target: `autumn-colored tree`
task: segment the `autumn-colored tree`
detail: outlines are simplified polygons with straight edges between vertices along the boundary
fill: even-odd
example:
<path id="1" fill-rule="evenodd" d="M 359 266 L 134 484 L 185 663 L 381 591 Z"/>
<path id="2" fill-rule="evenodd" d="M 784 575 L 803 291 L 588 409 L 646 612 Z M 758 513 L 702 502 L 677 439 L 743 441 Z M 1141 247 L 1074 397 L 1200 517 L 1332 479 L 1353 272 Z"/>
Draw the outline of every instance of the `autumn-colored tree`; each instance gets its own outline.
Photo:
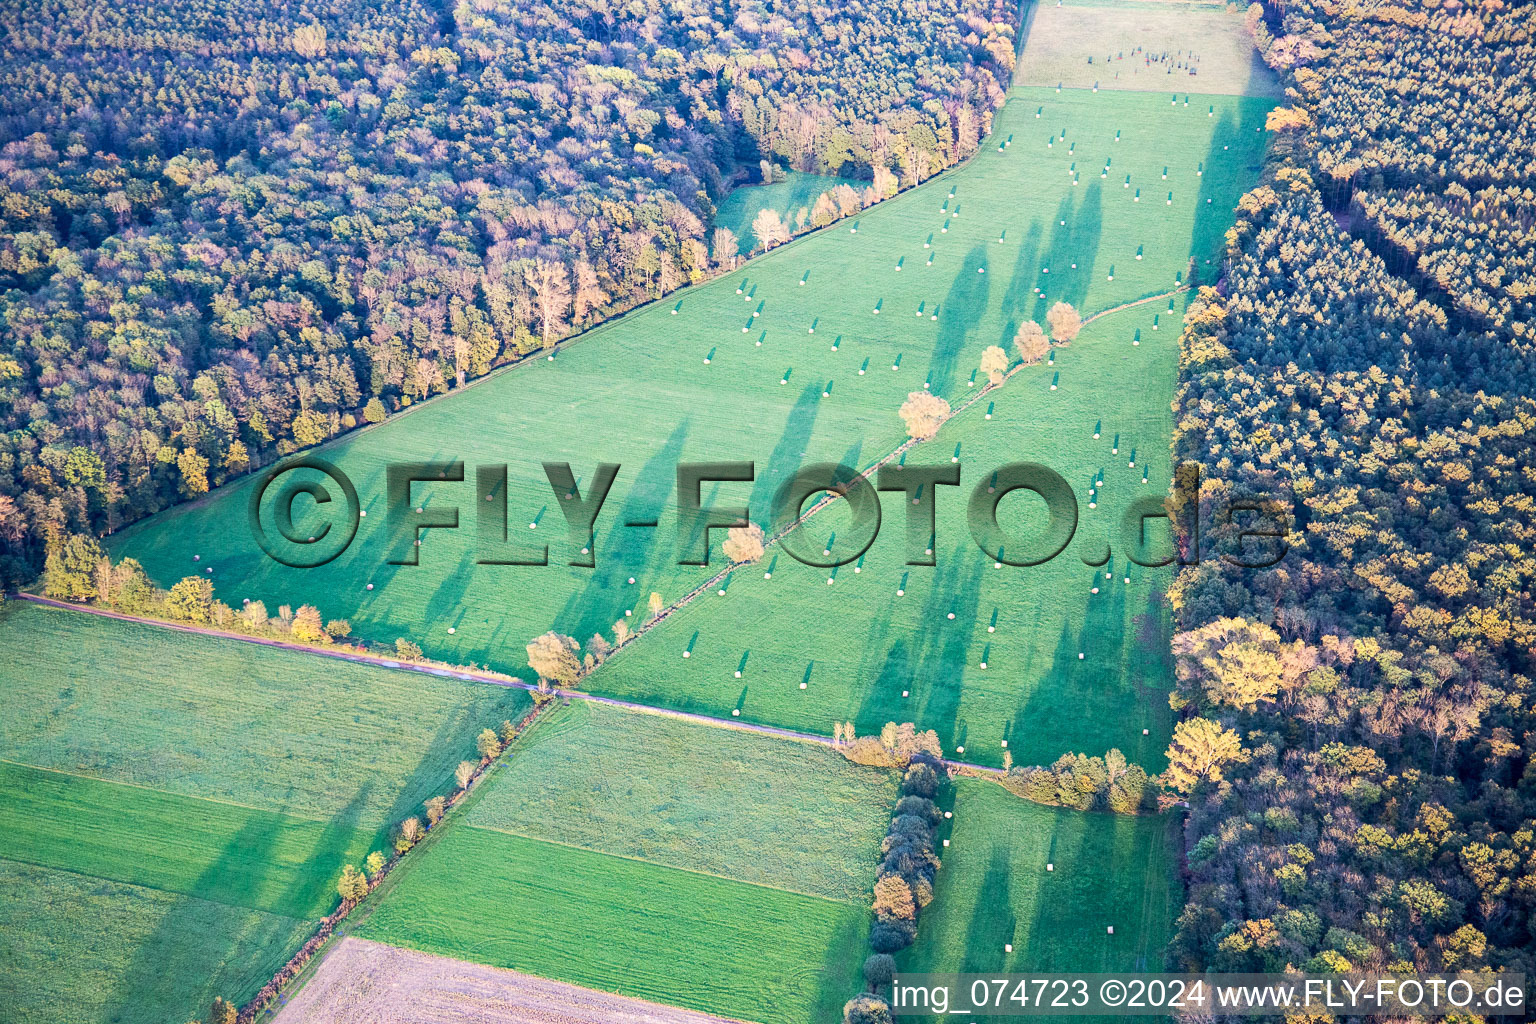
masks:
<path id="1" fill-rule="evenodd" d="M 213 584 L 205 578 L 198 576 L 188 576 L 173 585 L 166 599 L 166 610 L 173 618 L 194 623 L 205 623 L 209 621 L 213 600 Z"/>
<path id="2" fill-rule="evenodd" d="M 397 831 L 394 846 L 397 853 L 404 853 L 414 846 L 421 838 L 422 830 L 420 819 L 413 816 L 405 819 L 401 822 Z"/>
<path id="3" fill-rule="evenodd" d="M 476 748 L 483 759 L 493 759 L 499 756 L 503 750 L 501 742 L 494 729 L 486 728 L 481 731 L 476 740 Z"/>
<path id="4" fill-rule="evenodd" d="M 909 436 L 921 440 L 926 440 L 934 436 L 951 411 L 948 402 L 927 390 L 909 392 L 907 399 L 899 409 L 899 413 L 906 427 Z"/>
<path id="5" fill-rule="evenodd" d="M 558 261 L 542 259 L 535 261 L 529 283 L 536 302 L 543 346 L 548 347 L 553 337 L 563 329 L 564 319 L 572 299 L 568 272 L 564 264 Z"/>
<path id="6" fill-rule="evenodd" d="M 712 257 L 717 266 L 724 267 L 730 266 L 739 254 L 739 241 L 735 232 L 723 225 L 714 229 L 711 241 L 711 251 Z"/>
<path id="7" fill-rule="evenodd" d="M 1066 344 L 1075 339 L 1082 327 L 1082 319 L 1075 307 L 1063 301 L 1058 301 L 1051 306 L 1047 313 L 1046 317 L 1052 339 L 1059 344 Z"/>
<path id="8" fill-rule="evenodd" d="M 1285 679 L 1287 649 L 1274 629 L 1267 625 L 1239 618 L 1221 618 L 1202 627 L 1176 635 L 1172 641 L 1179 686 L 1173 702 L 1176 707 L 1196 699 L 1206 706 L 1223 705 L 1250 711 L 1260 704 L 1273 702 Z"/>
<path id="9" fill-rule="evenodd" d="M 366 877 L 353 864 L 346 864 L 337 883 L 337 891 L 343 900 L 355 901 L 360 899 L 367 894 L 368 885 Z"/>
<path id="10" fill-rule="evenodd" d="M 375 880 L 382 874 L 387 862 L 385 854 L 377 850 L 371 852 L 365 860 L 364 870 L 370 880 Z"/>
<path id="11" fill-rule="evenodd" d="M 910 920 L 916 915 L 916 907 L 911 888 L 901 876 L 894 874 L 887 874 L 877 881 L 874 888 L 873 908 L 876 913 L 903 919 Z"/>
<path id="12" fill-rule="evenodd" d="M 331 642 L 331 637 L 325 630 L 319 610 L 311 605 L 303 605 L 296 611 L 290 631 L 295 640 L 305 643 L 322 644 Z"/>
<path id="13" fill-rule="evenodd" d="M 752 222 L 752 231 L 760 247 L 765 251 L 790 240 L 790 230 L 784 223 L 780 214 L 771 208 L 764 208 L 757 213 Z"/>
<path id="14" fill-rule="evenodd" d="M 745 526 L 729 528 L 726 541 L 722 545 L 722 551 L 732 563 L 755 563 L 763 557 L 765 549 L 764 544 L 765 535 L 761 527 L 754 523 L 749 523 Z"/>
<path id="15" fill-rule="evenodd" d="M 989 382 L 994 385 L 1002 382 L 1006 373 L 1009 361 L 1006 352 L 999 346 L 994 345 L 986 347 L 982 354 L 979 366 L 980 371 L 987 376 Z"/>
<path id="16" fill-rule="evenodd" d="M 1208 718 L 1196 717 L 1178 723 L 1166 755 L 1168 762 L 1163 778 L 1170 787 L 1184 794 L 1191 794 L 1201 782 L 1222 780 L 1222 767 L 1242 756 L 1241 740 L 1237 733 Z"/>
<path id="17" fill-rule="evenodd" d="M 1014 344 L 1021 360 L 1026 364 L 1034 364 L 1045 358 L 1050 349 L 1050 342 L 1041 326 L 1034 321 L 1026 321 L 1019 327 L 1014 339 Z"/>
<path id="18" fill-rule="evenodd" d="M 529 665 L 539 676 L 557 686 L 568 687 L 575 685 L 581 668 L 577 653 L 580 645 L 571 637 L 551 631 L 537 637 L 526 646 Z"/>
<path id="19" fill-rule="evenodd" d="M 44 589 L 47 596 L 55 599 L 82 602 L 96 597 L 95 572 L 97 566 L 105 555 L 100 545 L 91 537 L 71 534 L 50 545 L 44 576 Z"/>

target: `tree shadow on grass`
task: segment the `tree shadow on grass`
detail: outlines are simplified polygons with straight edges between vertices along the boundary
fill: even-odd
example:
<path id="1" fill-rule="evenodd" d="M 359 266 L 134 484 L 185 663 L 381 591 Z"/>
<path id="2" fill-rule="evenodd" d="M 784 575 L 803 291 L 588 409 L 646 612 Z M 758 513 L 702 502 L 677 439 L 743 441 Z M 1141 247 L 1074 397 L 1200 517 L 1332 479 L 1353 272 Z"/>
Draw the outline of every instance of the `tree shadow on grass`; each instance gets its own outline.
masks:
<path id="1" fill-rule="evenodd" d="M 1002 969 L 1009 957 L 1004 948 L 1014 941 L 1017 925 L 1012 896 L 1012 852 L 1007 845 L 997 842 L 992 845 L 988 867 L 975 898 L 975 906 L 966 932 L 964 957 L 958 971 L 962 973 L 978 973 Z"/>
<path id="2" fill-rule="evenodd" d="M 146 1019 L 146 1007 L 165 1006 L 164 1019 L 184 1019 L 199 1015 L 216 994 L 238 1003 L 248 1000 L 268 977 L 252 976 L 249 960 L 269 960 L 273 971 L 294 951 L 274 945 L 292 936 L 292 918 L 268 911 L 251 913 L 246 931 L 236 936 L 207 930 L 207 901 L 251 909 L 269 880 L 264 867 L 278 851 L 276 824 L 270 811 L 252 811 L 247 821 L 220 853 L 188 888 L 197 895 L 182 894 L 136 950 L 104 1004 L 112 1008 L 104 1018 L 109 1021 L 137 1021 Z M 306 862 L 310 878 L 303 897 L 313 900 L 309 914 L 316 919 L 334 906 L 336 896 L 326 901 L 324 893 L 334 882 L 358 831 L 361 808 L 365 805 L 371 782 L 327 823 Z M 177 965 L 212 960 L 229 969 L 206 980 L 198 1004 L 190 1006 L 174 1005 L 186 982 Z M 224 976 L 238 974 L 245 978 L 245 990 L 223 990 Z M 208 946 L 222 947 L 210 958 Z M 196 955 L 176 952 L 196 948 Z"/>
<path id="3" fill-rule="evenodd" d="M 767 460 L 756 468 L 754 481 L 749 500 L 749 508 L 755 521 L 766 527 L 769 520 L 774 493 L 780 484 L 794 475 L 802 464 L 803 455 L 808 449 L 820 408 L 820 388 L 815 385 L 808 385 L 801 390 L 787 416 L 782 432 Z"/>
<path id="4" fill-rule="evenodd" d="M 1006 318 L 1002 332 L 996 343 L 1008 353 L 1011 359 L 1016 357 L 1012 343 L 1020 325 L 1027 317 L 1034 301 L 1033 282 L 1038 272 L 1036 269 L 1042 232 L 1038 219 L 1031 224 L 1026 237 L 1019 249 L 1005 289 L 1002 296 L 1001 308 Z"/>
<path id="5" fill-rule="evenodd" d="M 862 970 L 864 960 L 870 951 L 867 946 L 868 922 L 850 916 L 839 924 L 835 938 L 814 978 L 815 992 L 812 1012 L 806 1019 L 810 1021 L 837 1021 L 842 1019 L 842 1008 L 845 1002 L 864 989 Z"/>
<path id="6" fill-rule="evenodd" d="M 988 299 L 991 287 L 990 277 L 977 271 L 986 265 L 986 246 L 978 245 L 970 249 L 941 304 L 938 336 L 931 353 L 928 376 L 932 393 L 944 398 L 954 384 L 959 355 L 969 335 L 989 307 Z"/>
<path id="7" fill-rule="evenodd" d="M 1064 198 L 1060 204 L 1044 266 L 1049 267 L 1050 273 L 1041 275 L 1037 282 L 1046 297 L 1036 303 L 1042 322 L 1045 310 L 1058 301 L 1065 301 L 1082 310 L 1085 316 L 1091 311 L 1083 310 L 1094 274 L 1103 234 L 1102 184 L 1096 179 L 1089 186 L 1081 204 L 1074 205 L 1070 197 Z"/>
<path id="8" fill-rule="evenodd" d="M 630 527 L 626 523 L 660 522 L 676 482 L 676 469 L 691 427 L 686 419 L 674 429 L 663 446 L 641 467 L 620 509 L 615 513 L 604 512 L 602 517 L 612 524 L 601 540 L 607 549 L 598 549 L 597 569 L 586 570 L 587 581 L 572 594 L 552 625 L 583 642 L 595 633 L 608 633 L 617 620 L 625 618 L 626 609 L 636 612 L 629 620 L 633 629 L 639 627 L 651 586 L 674 549 L 655 535 L 665 527 Z M 629 576 L 636 579 L 634 586 L 627 583 Z M 671 600 L 681 595 L 662 595 Z"/>
<path id="9" fill-rule="evenodd" d="M 914 691 L 921 701 L 919 713 L 914 719 L 919 729 L 934 729 L 945 750 L 952 750 L 956 742 L 959 706 L 966 674 L 974 669 L 967 662 L 971 641 L 978 623 L 979 585 L 985 562 L 979 552 L 961 543 L 943 561 L 922 612 L 922 622 L 916 635 L 918 642 L 915 681 L 922 691 Z"/>

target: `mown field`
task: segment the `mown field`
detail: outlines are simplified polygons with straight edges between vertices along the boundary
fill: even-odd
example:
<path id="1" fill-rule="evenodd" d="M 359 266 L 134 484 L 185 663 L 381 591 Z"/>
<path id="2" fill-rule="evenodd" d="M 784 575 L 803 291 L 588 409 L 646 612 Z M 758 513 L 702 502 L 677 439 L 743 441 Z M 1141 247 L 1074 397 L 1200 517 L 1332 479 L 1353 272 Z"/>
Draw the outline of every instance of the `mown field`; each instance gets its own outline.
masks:
<path id="1" fill-rule="evenodd" d="M 869 918 L 868 893 L 895 791 L 888 772 L 854 767 L 830 750 L 645 715 L 576 705 L 540 722 L 444 832 L 407 863 L 356 933 L 361 937 L 642 998 L 770 1024 L 833 1019 L 858 982 Z"/>
<path id="2" fill-rule="evenodd" d="M 1164 817 L 1138 817 L 1059 810 L 1028 803 L 986 780 L 957 779 L 952 792 L 953 816 L 933 901 L 923 915 L 918 942 L 899 959 L 900 968 L 909 972 L 970 973 L 1049 971 L 1161 970 L 1161 954 L 1182 901 L 1170 842 L 1178 825 Z"/>
<path id="3" fill-rule="evenodd" d="M 845 999 L 858 988 L 870 911 L 865 907 L 456 824 L 409 871 L 356 934 L 363 938 L 530 973 L 601 990 L 769 1024 L 835 1020 Z"/>
<path id="4" fill-rule="evenodd" d="M 958 401 L 985 345 L 1010 342 L 1018 324 L 1064 298 L 1090 313 L 1171 289 L 1195 268 L 1209 276 L 1232 207 L 1261 157 L 1266 100 L 1206 96 L 1186 106 L 1160 94 L 1018 88 L 998 118 L 994 136 L 968 165 L 832 228 L 791 243 L 733 274 L 621 319 L 547 360 L 511 370 L 322 450 L 355 482 L 367 515 L 348 551 L 320 569 L 288 569 L 267 558 L 251 539 L 246 511 L 250 480 L 149 521 L 113 540 L 114 553 L 138 556 L 161 583 L 207 568 L 222 598 L 314 603 L 376 641 L 412 635 L 434 656 L 523 672 L 526 639 L 552 627 L 584 640 L 632 611 L 637 622 L 652 591 L 672 601 L 709 573 L 677 563 L 674 469 L 679 460 L 755 461 L 756 483 L 705 486 L 705 503 L 750 503 L 755 518 L 766 520 L 776 485 L 805 463 L 827 461 L 866 466 L 904 436 L 896 410 L 909 391 L 923 388 Z M 1113 372 L 1060 367 L 1066 387 L 1017 414 L 1046 428 L 1061 420 L 1105 423 L 1107 441 L 1123 422 L 1160 480 L 1167 481 L 1165 442 L 1145 417 L 1167 406 L 1174 336 L 1165 303 L 1160 330 Z M 388 564 L 394 547 L 386 516 L 383 469 L 392 460 L 464 460 L 465 482 L 434 480 L 412 492 L 417 508 L 458 508 L 460 528 L 425 531 L 416 566 Z M 573 567 L 560 511 L 539 461 L 568 460 L 583 481 L 601 460 L 623 464 L 600 521 L 592 569 Z M 551 566 L 477 565 L 477 517 L 507 496 L 511 539 L 549 543 Z M 671 705 L 716 704 L 713 679 L 692 671 L 669 671 L 659 698 Z M 510 462 L 507 487 L 478 494 L 475 466 Z M 952 561 L 914 572 L 915 592 L 969 569 Z M 828 590 L 812 607 L 829 624 L 842 617 L 842 589 Z M 297 530 L 315 529 L 316 511 L 302 499 Z M 1106 514 L 1131 495 L 1123 488 L 1107 492 Z M 1013 719 L 1011 703 L 985 710 L 989 720 Z M 768 601 L 762 612 L 798 614 L 787 602 Z M 939 458 L 954 447 L 946 433 L 932 447 Z M 882 573 L 881 580 L 893 593 L 900 574 Z"/>
<path id="5" fill-rule="evenodd" d="M 242 1001 L 253 995 L 337 901 L 333 884 L 341 866 L 384 846 L 388 827 L 452 784 L 452 767 L 473 752 L 473 736 L 482 726 L 521 716 L 528 697 L 520 692 L 353 665 L 26 604 L 0 609 L 0 759 L 0 874 L 18 881 L 0 897 L 0 1000 L 23 1009 L 16 1019 L 43 1022 L 119 1021 L 161 1024 L 202 1014 L 214 994 Z"/>
<path id="6" fill-rule="evenodd" d="M 962 484 L 938 492 L 934 567 L 906 566 L 905 501 L 888 495 L 878 538 L 860 562 L 829 571 L 778 556 L 769 580 L 759 566 L 735 573 L 724 597 L 710 592 L 663 622 L 652 634 L 605 666 L 593 685 L 631 699 L 684 705 L 701 712 L 828 733 L 834 721 L 853 721 L 861 734 L 877 732 L 885 721 L 910 721 L 938 731 L 946 749 L 972 761 L 1000 764 L 1006 740 L 1017 764 L 1048 763 L 1067 750 L 1097 753 L 1116 746 L 1150 771 L 1160 770 L 1170 722 L 1166 693 L 1173 681 L 1167 656 L 1169 621 L 1160 596 L 1173 571 L 1129 564 L 1122 553 L 1100 567 L 1086 564 L 1120 548 L 1120 515 L 1130 498 L 1167 492 L 1170 412 L 1161 390 L 1142 386 L 1146 380 L 1172 376 L 1177 355 L 1174 328 L 1151 330 L 1153 316 L 1178 324 L 1186 298 L 1180 295 L 1171 316 L 1164 301 L 1110 315 L 1086 328 L 1075 344 L 1056 350 L 1054 363 L 1023 369 L 993 396 L 968 408 L 907 459 L 908 466 L 946 464 L 959 448 Z M 1061 473 L 1077 492 L 1079 523 L 1074 539 L 1059 557 L 1041 566 L 1001 568 L 974 543 L 967 519 L 969 494 L 997 468 L 1018 461 L 1039 461 Z M 1044 502 L 1023 491 L 1004 500 L 999 518 L 1022 537 L 1040 533 Z M 849 516 L 832 507 L 804 526 L 813 553 L 852 525 Z"/>
<path id="7" fill-rule="evenodd" d="M 315 923 L 232 904 L 65 871 L 0 859 L 0 999 L 6 1020 L 36 1024 L 107 1022 L 114 1024 L 163 1024 L 204 1014 L 215 996 L 253 995 L 307 937 Z"/>
<path id="8" fill-rule="evenodd" d="M 882 838 L 894 798 L 894 774 L 853 764 L 826 748 L 766 738 L 756 734 L 702 727 L 659 715 L 641 715 L 579 701 L 533 731 L 466 817 L 470 824 L 589 849 L 855 903 L 867 901 L 873 883 L 872 858 Z"/>
<path id="9" fill-rule="evenodd" d="M 1063 4 L 1031 4 L 1025 19 L 1025 47 L 1015 72 L 1015 84 L 1123 91 L 1161 91 L 1184 93 L 1280 96 L 1278 80 L 1258 55 L 1244 25 L 1244 7 L 1228 9 L 1226 3 L 1200 0 L 1073 0 Z"/>

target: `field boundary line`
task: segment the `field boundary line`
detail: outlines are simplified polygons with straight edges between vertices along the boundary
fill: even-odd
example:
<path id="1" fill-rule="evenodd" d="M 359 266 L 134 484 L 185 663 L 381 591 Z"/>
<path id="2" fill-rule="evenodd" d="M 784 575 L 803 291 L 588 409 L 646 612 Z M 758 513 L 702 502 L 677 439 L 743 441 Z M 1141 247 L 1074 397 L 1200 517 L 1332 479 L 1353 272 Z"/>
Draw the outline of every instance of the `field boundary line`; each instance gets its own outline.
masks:
<path id="1" fill-rule="evenodd" d="M 109 785 L 117 785 L 153 793 L 180 801 L 202 802 L 288 818 L 305 823 L 325 826 L 329 824 L 326 820 L 270 809 L 226 799 L 185 794 L 142 783 L 107 778 L 70 770 L 38 765 L 0 756 L 0 764 L 4 764 Z M 385 822 L 377 828 L 387 828 L 390 823 Z"/>
<path id="2" fill-rule="evenodd" d="M 175 889 L 127 880 L 111 876 L 82 871 L 71 868 L 0 854 L 0 863 L 10 863 L 74 876 L 78 878 L 121 885 L 149 892 L 159 893 L 241 911 L 259 914 L 307 925 L 318 922 L 319 918 L 299 917 L 264 908 L 212 898 Z"/>
<path id="3" fill-rule="evenodd" d="M 16 593 L 15 599 L 63 611 L 91 615 L 186 633 L 276 648 L 293 652 L 337 659 L 378 668 L 520 689 L 533 693 L 539 692 L 537 685 L 487 671 L 444 667 L 401 661 L 354 651 L 337 651 L 217 630 L 213 628 L 132 615 L 86 605 L 79 605 L 27 593 Z M 834 750 L 840 749 L 832 738 L 770 725 L 726 719 L 577 690 L 552 688 L 549 693 L 562 699 L 584 700 L 642 714 L 670 717 L 709 727 L 752 733 L 795 742 L 818 745 Z M 1002 775 L 1000 769 L 968 762 L 945 759 L 945 765 L 989 775 Z"/>
<path id="4" fill-rule="evenodd" d="M 530 835 L 510 829 L 466 822 L 460 827 L 484 831 L 604 857 L 610 857 L 649 866 L 787 894 L 842 906 L 849 906 L 863 909 L 865 904 L 767 883 L 747 880 L 700 869 L 669 864 L 634 855 L 617 853 L 572 843 Z"/>

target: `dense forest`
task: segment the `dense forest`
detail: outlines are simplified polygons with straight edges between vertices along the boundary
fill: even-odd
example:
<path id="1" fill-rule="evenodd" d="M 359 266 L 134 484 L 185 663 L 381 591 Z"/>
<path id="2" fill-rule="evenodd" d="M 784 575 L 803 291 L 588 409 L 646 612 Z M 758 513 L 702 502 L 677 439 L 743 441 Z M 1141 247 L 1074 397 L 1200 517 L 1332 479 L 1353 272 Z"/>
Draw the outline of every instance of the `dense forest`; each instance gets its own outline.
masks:
<path id="1" fill-rule="evenodd" d="M 865 204 L 965 158 L 989 126 L 1014 64 L 1017 7 L 998 0 L 871 0 L 840 5 L 794 0 L 718 5 L 692 0 L 374 4 L 368 0 L 199 0 L 172 8 L 142 0 L 104 6 L 68 0 L 0 4 L 6 37 L 0 58 L 0 583 L 30 578 L 60 537 L 111 530 L 284 455 L 463 383 L 615 313 L 728 267 L 739 253 L 730 232 L 710 231 L 715 202 L 734 185 L 795 169 L 848 176 Z"/>
<path id="2" fill-rule="evenodd" d="M 1357 6 L 1318 0 L 1283 0 L 1248 12 L 1256 42 L 1288 84 L 1288 102 L 1269 119 L 1278 137 L 1262 184 L 1243 199 L 1220 287 L 1203 289 L 1185 322 L 1174 456 L 1203 465 L 1206 504 L 1228 497 L 1276 500 L 1291 513 L 1288 549 L 1275 569 L 1253 573 L 1214 556 L 1242 527 L 1218 522 L 1204 561 L 1182 571 L 1174 591 L 1180 734 L 1210 751 L 1204 770 L 1185 780 L 1190 890 L 1169 957 L 1174 967 L 1223 970 L 1536 969 L 1536 715 L 1532 715 L 1536 560 L 1536 367 L 1532 367 L 1532 177 L 1536 159 L 1536 48 L 1531 4 L 1421 0 Z"/>

